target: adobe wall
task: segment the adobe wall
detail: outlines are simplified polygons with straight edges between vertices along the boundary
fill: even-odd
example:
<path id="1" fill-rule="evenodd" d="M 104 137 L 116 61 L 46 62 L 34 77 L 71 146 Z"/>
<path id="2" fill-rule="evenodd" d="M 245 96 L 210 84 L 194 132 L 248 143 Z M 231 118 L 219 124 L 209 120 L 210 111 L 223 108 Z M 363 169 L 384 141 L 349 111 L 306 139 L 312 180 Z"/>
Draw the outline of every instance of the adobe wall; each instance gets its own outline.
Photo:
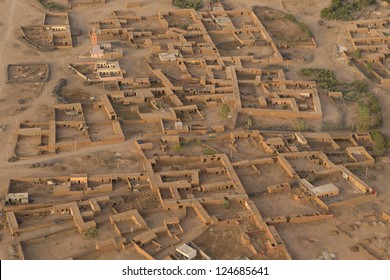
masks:
<path id="1" fill-rule="evenodd" d="M 134 242 L 132 242 L 132 244 L 136 252 L 138 253 L 148 260 L 155 260 L 154 257 L 153 257 L 138 245 Z"/>
<path id="2" fill-rule="evenodd" d="M 293 178 L 294 177 L 295 177 L 297 173 L 295 171 L 286 159 L 286 158 L 278 154 L 277 159 L 278 162 L 288 175 Z"/>
<path id="3" fill-rule="evenodd" d="M 97 186 L 92 188 L 93 187 L 89 187 L 83 192 L 86 194 L 101 193 L 105 193 L 113 191 L 113 188 L 112 183 L 107 183 L 105 184 L 101 184 Z"/>
<path id="4" fill-rule="evenodd" d="M 299 223 L 312 222 L 327 219 L 333 218 L 334 216 L 333 214 L 329 214 L 317 212 L 313 213 L 301 214 L 291 216 L 288 218 L 288 222 L 293 223 Z"/>
<path id="5" fill-rule="evenodd" d="M 96 251 L 98 251 L 102 253 L 105 252 L 113 250 L 117 248 L 120 248 L 122 244 L 123 244 L 127 241 L 126 240 L 125 238 L 119 238 L 118 242 L 117 240 L 116 242 L 115 238 L 109 238 L 102 241 L 98 241 L 95 243 L 95 247 Z"/>
<path id="6" fill-rule="evenodd" d="M 280 184 L 269 186 L 267 188 L 268 193 L 273 194 L 271 193 L 275 193 L 290 192 L 291 190 L 291 186 L 289 182 L 285 182 Z"/>
<path id="7" fill-rule="evenodd" d="M 237 162 L 232 163 L 233 168 L 237 168 L 244 167 L 244 168 L 249 167 L 252 165 L 264 165 L 275 164 L 275 163 L 274 159 L 269 157 L 270 158 L 264 158 L 252 160 L 245 160 Z"/>
<path id="8" fill-rule="evenodd" d="M 353 206 L 369 202 L 375 200 L 377 196 L 376 192 L 375 194 L 368 194 L 364 195 L 354 198 L 336 202 L 329 204 L 329 209 L 331 210 L 338 207 Z"/>
<path id="9" fill-rule="evenodd" d="M 189 246 L 193 248 L 198 252 L 200 256 L 204 258 L 206 260 L 211 260 L 211 258 L 202 250 L 194 243 L 191 241 L 190 243 L 189 241 Z"/>
<path id="10" fill-rule="evenodd" d="M 31 225 L 33 226 L 23 227 L 18 229 L 17 232 L 17 233 L 30 232 L 40 229 L 47 229 L 47 232 L 50 232 L 50 228 L 51 230 L 53 227 L 53 223 L 44 223 L 46 224 Z M 62 224 L 68 223 L 72 223 L 72 217 L 70 216 L 66 218 L 70 219 L 68 220 L 70 221 L 63 221 L 62 219 Z"/>
<path id="11" fill-rule="evenodd" d="M 147 224 L 141 216 L 137 210 L 131 210 L 117 214 L 109 216 L 110 223 L 114 225 L 116 223 L 129 221 L 133 221 L 139 228 L 147 228 Z"/>
<path id="12" fill-rule="evenodd" d="M 285 110 L 261 109 L 247 108 L 242 108 L 242 107 L 238 109 L 241 113 L 257 117 L 281 118 L 294 118 L 315 119 L 321 119 L 322 117 L 322 112 L 298 111 L 300 112 L 295 111 Z"/>
<path id="13" fill-rule="evenodd" d="M 193 202 L 193 204 L 192 204 L 195 211 L 199 218 L 204 224 L 205 225 L 213 224 L 213 220 L 212 219 L 207 212 L 203 207 L 199 201 L 195 201 L 197 202 Z"/>
<path id="14" fill-rule="evenodd" d="M 19 136 L 42 136 L 42 129 L 40 128 L 19 128 L 18 133 Z"/>
<path id="15" fill-rule="evenodd" d="M 276 229 L 272 226 L 267 226 L 266 229 L 266 233 L 269 239 L 269 240 L 266 241 L 266 245 L 269 251 L 281 251 L 286 250 L 286 249 L 283 242 Z"/>
<path id="16" fill-rule="evenodd" d="M 14 212 L 6 212 L 6 217 L 10 231 L 12 236 L 17 235 L 17 234 L 19 231 L 19 226 L 17 221 Z"/>
<path id="17" fill-rule="evenodd" d="M 267 225 L 264 220 L 259 211 L 252 200 L 246 200 L 244 206 L 252 213 L 256 224 L 260 229 L 261 230 L 266 230 L 267 226 Z"/>
<path id="18" fill-rule="evenodd" d="M 36 49 L 46 52 L 53 51 L 55 50 L 55 48 L 52 43 L 50 47 L 46 47 L 42 46 L 34 41 L 28 37 L 24 31 L 24 28 L 37 27 L 42 28 L 42 26 L 31 26 L 25 27 L 21 26 L 19 30 L 21 31 L 22 35 L 22 37 L 25 41 Z"/>
<path id="19" fill-rule="evenodd" d="M 266 225 L 271 225 L 284 224 L 288 222 L 288 218 L 285 216 L 275 216 L 277 217 L 273 217 L 265 218 L 264 221 L 268 224 Z"/>
<path id="20" fill-rule="evenodd" d="M 313 200 L 322 208 L 326 211 L 329 211 L 329 207 L 326 203 L 321 200 L 322 199 L 314 195 L 312 196 L 312 200 Z"/>
<path id="21" fill-rule="evenodd" d="M 339 168 L 343 173 L 343 177 L 350 182 L 359 189 L 360 189 L 362 193 L 372 193 L 375 191 L 364 182 L 351 172 L 343 166 L 338 166 Z"/>

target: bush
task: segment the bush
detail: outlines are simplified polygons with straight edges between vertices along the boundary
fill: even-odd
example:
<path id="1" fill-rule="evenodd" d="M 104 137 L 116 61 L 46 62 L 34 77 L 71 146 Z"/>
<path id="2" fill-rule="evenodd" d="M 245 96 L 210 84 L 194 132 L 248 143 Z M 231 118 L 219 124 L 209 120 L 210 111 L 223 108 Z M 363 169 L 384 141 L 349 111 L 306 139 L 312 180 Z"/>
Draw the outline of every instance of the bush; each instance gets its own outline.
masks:
<path id="1" fill-rule="evenodd" d="M 370 127 L 370 110 L 368 106 L 363 102 L 359 102 L 357 106 L 359 122 L 358 129 L 360 131 L 368 131 L 368 130 Z"/>
<path id="2" fill-rule="evenodd" d="M 302 68 L 300 72 L 301 74 L 301 75 L 305 76 L 309 76 L 312 72 L 311 73 L 311 68 Z"/>
<path id="3" fill-rule="evenodd" d="M 313 183 L 314 183 L 316 179 L 315 176 L 316 175 L 311 174 L 309 175 L 305 178 L 308 182 L 312 184 Z"/>
<path id="4" fill-rule="evenodd" d="M 179 153 L 183 151 L 183 147 L 179 144 L 176 144 L 173 148 L 173 150 L 175 153 Z"/>
<path id="5" fill-rule="evenodd" d="M 248 130 L 252 128 L 254 124 L 254 121 L 252 117 L 249 117 L 246 122 L 246 126 Z"/>
<path id="6" fill-rule="evenodd" d="M 346 85 L 344 90 L 343 91 L 343 95 L 346 100 L 351 102 L 360 100 L 362 98 L 366 95 L 368 89 L 366 84 L 363 82 L 359 80 L 356 80 Z"/>
<path id="7" fill-rule="evenodd" d="M 196 10 L 197 10 L 203 7 L 203 3 L 202 0 L 173 0 L 172 3 L 175 6 L 181 8 L 188 8 L 188 9 L 192 8 Z"/>
<path id="8" fill-rule="evenodd" d="M 371 93 L 367 93 L 368 89 L 367 84 L 359 80 L 354 80 L 353 82 L 344 84 L 339 84 L 333 71 L 324 69 L 312 68 L 304 68 L 300 70 L 301 75 L 306 76 L 313 77 L 320 87 L 327 89 L 329 91 L 342 91 L 344 99 L 350 102 L 356 102 L 359 122 L 357 128 L 360 131 L 368 131 L 370 128 L 379 127 L 382 123 L 381 107 L 375 95 Z M 321 130 L 325 131 L 328 130 L 341 129 L 345 125 L 336 126 L 329 124 L 323 124 Z"/>
<path id="9" fill-rule="evenodd" d="M 372 70 L 372 63 L 368 62 L 367 61 L 366 66 L 369 72 L 373 71 Z"/>
<path id="10" fill-rule="evenodd" d="M 208 147 L 206 147 L 205 149 L 204 147 L 203 154 L 206 155 L 214 155 L 216 152 L 212 149 Z"/>
<path id="11" fill-rule="evenodd" d="M 225 104 L 223 104 L 221 108 L 220 114 L 225 118 L 227 119 L 228 118 L 231 111 L 231 110 L 229 106 Z"/>
<path id="12" fill-rule="evenodd" d="M 359 121 L 359 130 L 363 131 L 367 131 L 370 128 L 376 127 L 380 127 L 382 123 L 381 107 L 375 95 L 371 93 L 368 96 L 360 99 L 357 105 Z"/>
<path id="13" fill-rule="evenodd" d="M 285 18 L 295 23 L 297 23 L 298 22 L 293 14 L 287 14 L 286 13 Z"/>
<path id="14" fill-rule="evenodd" d="M 181 29 L 186 30 L 188 30 L 189 25 L 187 24 L 183 24 L 182 26 L 181 24 Z"/>
<path id="15" fill-rule="evenodd" d="M 375 95 L 371 94 L 369 97 L 369 103 L 370 111 L 373 113 L 379 113 L 381 112 L 381 108 L 379 103 Z"/>
<path id="16" fill-rule="evenodd" d="M 345 1 L 339 0 L 332 0 L 332 2 L 330 6 L 325 8 L 321 10 L 321 17 L 328 19 L 333 19 L 346 21 L 350 21 L 355 19 L 355 17 L 353 13 L 362 10 L 369 5 L 375 4 L 377 0 L 362 0 L 354 1 L 351 3 Z"/>
<path id="17" fill-rule="evenodd" d="M 311 76 L 310 75 L 314 76 L 314 80 L 323 88 L 329 91 L 336 91 L 338 83 L 334 73 L 333 71 L 325 69 L 313 68 L 304 68 L 300 70 L 301 75 L 307 76 Z"/>
<path id="18" fill-rule="evenodd" d="M 224 207 L 225 209 L 229 209 L 231 205 L 230 206 L 230 202 L 228 198 L 225 198 L 224 203 Z"/>
<path id="19" fill-rule="evenodd" d="M 306 131 L 308 127 L 306 121 L 302 119 L 299 119 L 298 122 L 298 130 L 301 131 Z"/>
<path id="20" fill-rule="evenodd" d="M 354 51 L 353 56 L 355 59 L 360 59 L 362 57 L 362 53 L 360 49 L 358 49 Z"/>
<path id="21" fill-rule="evenodd" d="M 366 92 L 368 88 L 367 86 L 368 85 L 363 82 L 359 80 L 355 80 L 350 84 L 354 89 L 354 90 L 361 93 Z"/>
<path id="22" fill-rule="evenodd" d="M 85 232 L 85 236 L 90 237 L 96 237 L 98 233 L 98 230 L 96 228 L 93 228 L 89 229 L 89 230 Z"/>
<path id="23" fill-rule="evenodd" d="M 64 11 L 65 9 L 65 7 L 60 4 L 53 2 L 45 0 L 38 0 L 38 1 L 44 8 L 49 10 Z"/>
<path id="24" fill-rule="evenodd" d="M 373 140 L 375 143 L 373 150 L 374 150 L 375 155 L 379 156 L 383 156 L 386 152 L 388 147 L 388 139 L 379 131 L 374 131 L 370 133 Z"/>
<path id="25" fill-rule="evenodd" d="M 348 126 L 343 123 L 337 123 L 339 124 L 331 123 L 323 123 L 321 126 L 321 131 L 339 130 L 344 130 L 342 131 L 349 130 L 353 130 L 353 128 L 352 126 Z"/>

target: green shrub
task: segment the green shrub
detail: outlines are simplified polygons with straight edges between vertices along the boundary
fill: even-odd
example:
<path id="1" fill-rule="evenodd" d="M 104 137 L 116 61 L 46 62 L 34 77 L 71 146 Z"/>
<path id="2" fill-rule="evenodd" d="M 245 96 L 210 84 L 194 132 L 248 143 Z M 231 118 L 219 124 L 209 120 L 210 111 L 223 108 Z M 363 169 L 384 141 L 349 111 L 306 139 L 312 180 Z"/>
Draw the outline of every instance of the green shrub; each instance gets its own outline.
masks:
<path id="1" fill-rule="evenodd" d="M 252 117 L 250 117 L 247 119 L 246 126 L 248 130 L 252 128 L 254 123 L 254 121 Z"/>
<path id="2" fill-rule="evenodd" d="M 354 89 L 354 90 L 361 93 L 366 92 L 368 88 L 366 83 L 363 82 L 359 80 L 355 80 L 350 84 Z"/>
<path id="3" fill-rule="evenodd" d="M 231 111 L 230 107 L 226 104 L 223 104 L 221 108 L 220 114 L 225 118 L 227 119 L 228 118 Z"/>
<path id="4" fill-rule="evenodd" d="M 302 119 L 299 119 L 298 122 L 298 130 L 301 131 L 306 131 L 308 127 L 306 121 Z"/>
<path id="5" fill-rule="evenodd" d="M 51 1 L 45 0 L 38 0 L 38 1 L 45 9 L 59 11 L 64 11 L 65 9 L 65 7 L 60 4 Z"/>
<path id="6" fill-rule="evenodd" d="M 372 63 L 368 62 L 367 61 L 366 66 L 369 72 L 373 71 L 372 70 Z"/>
<path id="7" fill-rule="evenodd" d="M 183 151 L 183 147 L 179 144 L 176 144 L 173 148 L 173 150 L 175 153 L 179 153 Z"/>
<path id="8" fill-rule="evenodd" d="M 357 107 L 359 120 L 359 130 L 366 131 L 370 128 L 376 127 L 380 127 L 382 123 L 381 107 L 375 95 L 370 92 L 366 97 L 362 98 L 358 101 Z"/>
<path id="9" fill-rule="evenodd" d="M 360 49 L 358 49 L 354 51 L 353 56 L 355 59 L 360 59 L 362 57 L 362 53 Z"/>
<path id="10" fill-rule="evenodd" d="M 311 68 L 302 68 L 300 72 L 301 74 L 301 75 L 305 76 L 309 76 L 312 72 L 311 73 Z"/>
<path id="11" fill-rule="evenodd" d="M 98 233 L 98 230 L 96 228 L 92 228 L 90 229 L 85 232 L 85 236 L 90 237 L 96 237 Z"/>
<path id="12" fill-rule="evenodd" d="M 371 134 L 371 136 L 373 140 L 375 143 L 373 150 L 374 150 L 375 155 L 380 156 L 384 155 L 386 153 L 388 146 L 388 139 L 379 131 L 372 131 Z"/>
<path id="13" fill-rule="evenodd" d="M 337 123 L 339 124 L 331 123 L 323 123 L 321 126 L 321 131 L 339 130 L 344 130 L 342 131 L 349 130 L 349 131 L 353 130 L 353 126 L 348 126 L 343 123 Z"/>
<path id="14" fill-rule="evenodd" d="M 186 30 L 188 30 L 189 25 L 187 24 L 183 24 L 182 26 L 181 24 L 181 29 Z"/>
<path id="15" fill-rule="evenodd" d="M 297 23 L 298 22 L 294 15 L 292 14 L 287 14 L 286 13 L 285 18 L 295 23 Z"/>
<path id="16" fill-rule="evenodd" d="M 379 113 L 381 112 L 381 108 L 379 103 L 375 95 L 374 94 L 370 94 L 369 99 L 369 103 L 370 111 L 373 113 Z"/>
<path id="17" fill-rule="evenodd" d="M 216 152 L 212 149 L 208 147 L 207 147 L 203 149 L 203 154 L 206 155 L 214 155 Z"/>
<path id="18" fill-rule="evenodd" d="M 313 76 L 315 81 L 323 88 L 329 91 L 336 91 L 337 89 L 338 82 L 333 71 L 325 69 L 313 68 L 305 68 L 301 69 L 300 73 L 305 76 Z"/>
<path id="19" fill-rule="evenodd" d="M 338 82 L 333 71 L 324 69 L 312 68 L 304 68 L 300 70 L 301 75 L 308 76 L 316 81 L 319 86 L 330 91 L 342 91 L 344 99 L 350 102 L 355 102 L 358 115 L 358 124 L 357 129 L 360 131 L 367 131 L 371 128 L 379 127 L 382 123 L 381 107 L 375 95 L 371 93 L 368 93 L 368 88 L 367 84 L 359 80 L 355 80 L 350 83 L 342 84 L 338 83 Z M 341 125 L 323 124 L 321 130 L 325 131 L 328 130 L 341 129 L 346 125 Z"/>
<path id="20" fill-rule="evenodd" d="M 344 1 L 340 0 L 332 0 L 332 2 L 330 6 L 325 8 L 321 10 L 321 17 L 328 19 L 333 19 L 346 21 L 350 21 L 355 19 L 354 13 L 362 10 L 369 5 L 375 4 L 377 0 L 359 0 L 351 2 Z"/>
<path id="21" fill-rule="evenodd" d="M 203 7 L 203 4 L 202 0 L 173 0 L 172 3 L 175 6 L 181 8 L 185 8 L 189 9 L 193 8 L 193 9 L 197 10 Z"/>
<path id="22" fill-rule="evenodd" d="M 225 198 L 224 203 L 224 207 L 225 209 L 229 209 L 231 205 L 230 206 L 230 202 L 228 198 Z"/>
<path id="23" fill-rule="evenodd" d="M 358 126 L 358 130 L 361 131 L 365 132 L 366 130 L 367 132 L 370 127 L 370 110 L 368 105 L 363 102 L 359 102 L 357 106 L 359 122 Z"/>

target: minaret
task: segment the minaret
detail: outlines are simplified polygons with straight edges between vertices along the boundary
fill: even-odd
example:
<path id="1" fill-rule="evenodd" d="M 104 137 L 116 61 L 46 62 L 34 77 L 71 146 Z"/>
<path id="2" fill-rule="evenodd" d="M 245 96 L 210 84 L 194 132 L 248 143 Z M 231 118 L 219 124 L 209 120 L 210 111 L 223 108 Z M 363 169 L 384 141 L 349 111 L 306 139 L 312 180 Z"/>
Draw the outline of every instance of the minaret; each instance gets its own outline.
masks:
<path id="1" fill-rule="evenodd" d="M 97 44 L 97 33 L 94 27 L 91 33 L 91 38 L 92 46 L 98 45 Z"/>

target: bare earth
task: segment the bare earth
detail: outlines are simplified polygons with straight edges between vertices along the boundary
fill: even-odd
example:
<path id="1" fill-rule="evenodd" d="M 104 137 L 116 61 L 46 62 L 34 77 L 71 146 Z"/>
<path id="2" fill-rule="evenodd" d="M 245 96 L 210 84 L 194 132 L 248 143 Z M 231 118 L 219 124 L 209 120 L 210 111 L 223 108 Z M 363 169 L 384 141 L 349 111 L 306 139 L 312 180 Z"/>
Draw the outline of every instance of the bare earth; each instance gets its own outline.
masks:
<path id="1" fill-rule="evenodd" d="M 145 159 L 159 158 L 151 168 L 155 173 L 188 170 L 199 172 L 200 182 L 190 193 L 184 188 L 177 193 L 180 199 L 198 199 L 247 194 L 263 218 L 317 212 L 322 210 L 316 203 L 300 204 L 293 200 L 293 191 L 274 195 L 267 193 L 267 186 L 289 182 L 295 190 L 299 174 L 292 177 L 281 167 L 276 157 L 291 151 L 279 150 L 273 154 L 267 154 L 261 145 L 257 146 L 245 138 L 235 139 L 237 145 L 233 150 L 229 136 L 220 141 L 213 141 L 208 133 L 190 135 L 188 139 L 199 138 L 199 144 L 190 144 L 183 151 L 168 142 L 162 150 L 162 141 L 150 141 L 151 150 L 143 150 L 136 147 L 135 139 L 157 139 L 154 133 L 161 133 L 160 125 L 136 123 L 137 115 L 118 105 L 113 105 L 120 115 L 124 138 L 123 142 L 71 150 L 13 162 L 9 161 L 8 147 L 12 144 L 20 123 L 33 120 L 45 122 L 53 113 L 53 105 L 58 104 L 58 97 L 52 93 L 61 78 L 68 80 L 61 96 L 69 103 L 89 103 L 92 97 L 97 100 L 111 91 L 99 84 L 86 86 L 82 79 L 69 70 L 68 64 L 80 61 L 79 55 L 91 49 L 90 23 L 112 17 L 112 11 L 126 10 L 125 3 L 139 1 L 113 0 L 104 5 L 77 7 L 69 10 L 71 29 L 81 31 L 73 48 L 44 52 L 39 51 L 21 39 L 20 27 L 42 23 L 44 10 L 36 0 L 0 0 L 0 129 L 0 179 L 0 259 L 18 258 L 14 244 L 23 244 L 25 259 L 148 259 L 131 246 L 124 250 L 118 248 L 100 253 L 94 249 L 96 244 L 115 238 L 115 242 L 122 242 L 108 220 L 112 215 L 137 209 L 150 230 L 156 233 L 161 249 L 153 242 L 145 245 L 144 249 L 155 258 L 172 257 L 178 244 L 192 242 L 213 259 L 264 259 L 269 258 L 316 259 L 329 257 L 339 259 L 390 259 L 390 224 L 381 217 L 382 213 L 390 210 L 390 162 L 388 156 L 376 158 L 375 163 L 352 170 L 355 175 L 376 191 L 378 197 L 365 203 L 331 209 L 332 218 L 315 222 L 278 224 L 274 226 L 290 255 L 278 252 L 267 256 L 267 238 L 264 228 L 260 230 L 250 218 L 248 224 L 228 224 L 227 220 L 234 220 L 241 211 L 248 211 L 237 198 L 232 199 L 231 209 L 224 209 L 223 203 L 202 205 L 212 220 L 220 220 L 213 226 L 202 221 L 191 204 L 180 223 L 184 232 L 178 241 L 166 231 L 161 231 L 166 218 L 183 217 L 182 208 L 168 211 L 161 205 L 169 200 L 180 200 L 165 185 L 158 193 L 151 185 L 151 180 L 137 180 L 141 193 L 129 192 L 125 180 L 115 183 L 113 193 L 107 194 L 113 200 L 103 206 L 101 214 L 95 218 L 99 233 L 95 238 L 80 234 L 65 217 L 63 221 L 51 220 L 53 233 L 40 229 L 12 237 L 4 209 L 10 178 L 36 178 L 66 176 L 85 173 L 89 175 L 113 174 L 146 173 Z M 251 9 L 255 6 L 264 6 L 295 15 L 297 20 L 307 24 L 318 47 L 298 53 L 306 58 L 302 63 L 282 63 L 288 80 L 300 80 L 299 70 L 304 67 L 332 69 L 340 83 L 362 78 L 335 53 L 337 45 L 352 48 L 343 22 L 327 21 L 328 28 L 318 24 L 321 9 L 329 5 L 330 0 L 288 0 L 236 1 L 224 1 L 231 9 Z M 7 83 L 7 65 L 20 63 L 47 63 L 50 68 L 50 78 L 46 83 L 14 84 Z M 335 102 L 321 90 L 319 94 L 323 114 L 321 120 L 307 121 L 313 132 L 320 132 L 321 122 L 338 123 L 343 117 L 346 125 L 356 124 L 356 111 Z M 207 120 L 201 124 L 211 126 L 222 124 L 227 128 L 217 136 L 239 131 L 246 135 L 247 117 L 232 110 L 233 117 L 222 118 L 219 107 L 205 107 L 202 112 Z M 138 78 L 150 76 L 158 80 L 144 64 L 149 53 L 147 49 L 123 47 L 124 57 L 119 60 L 128 77 Z M 280 137 L 273 131 L 296 132 L 297 120 L 290 118 L 270 118 L 254 117 L 253 130 L 265 130 L 266 139 Z M 368 84 L 369 90 L 375 93 L 381 105 L 383 120 L 382 132 L 390 138 L 390 99 L 388 88 L 373 82 Z M 177 10 L 169 0 L 144 0 L 141 7 L 131 8 L 135 15 L 151 16 L 163 11 Z M 194 80 L 184 79 L 176 68 L 161 66 L 157 56 L 149 63 L 169 73 L 174 86 L 187 86 Z M 40 144 L 40 138 L 24 142 L 22 137 L 17 150 L 23 155 L 37 156 L 36 149 Z M 225 166 L 217 162 L 202 164 L 200 159 L 212 149 L 214 154 L 225 154 L 230 162 Z M 235 188 L 210 191 L 212 195 L 198 189 L 220 181 L 226 184 L 234 181 Z M 164 155 L 199 157 L 199 162 L 192 166 L 191 160 L 176 163 L 164 160 Z M 127 240 L 126 246 L 135 243 L 133 227 L 124 221 L 122 234 Z M 253 164 L 236 168 L 242 161 L 264 158 L 270 157 L 275 162 L 270 165 Z M 289 164 L 299 173 L 314 169 L 312 160 L 309 167 L 289 159 Z M 89 133 L 99 137 L 112 129 L 111 124 L 105 123 Z M 166 182 L 194 184 L 186 174 L 171 179 L 167 175 Z M 87 122 L 108 122 L 97 113 L 86 116 Z M 231 167 L 234 178 L 226 173 L 213 174 L 215 168 L 225 168 Z M 196 66 L 188 65 L 189 73 L 199 76 L 206 75 Z M 241 236 L 247 236 L 257 253 L 244 244 Z M 139 106 L 141 113 L 152 111 L 150 104 Z M 184 124 L 196 124 L 201 122 L 182 113 L 188 118 Z M 255 48 L 247 50 L 260 56 L 269 54 L 260 52 Z M 84 107 L 85 114 L 94 110 L 90 105 Z M 204 11 L 209 11 L 209 1 L 204 1 Z M 213 40 L 227 40 L 227 37 L 219 38 L 211 36 Z M 167 121 L 163 126 L 176 125 Z M 69 138 L 64 128 L 64 138 Z M 161 105 L 168 101 L 161 98 Z M 117 205 L 112 206 L 115 197 Z M 145 191 L 142 185 L 148 185 Z M 99 196 L 91 195 L 88 199 Z"/>

